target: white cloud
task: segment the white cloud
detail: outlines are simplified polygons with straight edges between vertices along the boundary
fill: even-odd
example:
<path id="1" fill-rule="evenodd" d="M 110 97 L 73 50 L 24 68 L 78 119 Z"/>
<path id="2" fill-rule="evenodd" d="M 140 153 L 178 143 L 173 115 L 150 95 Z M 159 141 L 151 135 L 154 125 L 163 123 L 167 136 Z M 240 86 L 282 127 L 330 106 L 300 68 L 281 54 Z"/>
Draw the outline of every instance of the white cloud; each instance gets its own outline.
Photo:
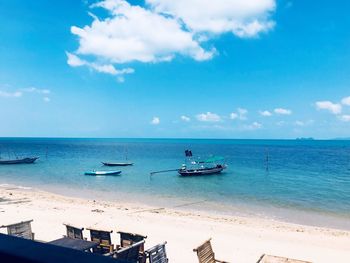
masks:
<path id="1" fill-rule="evenodd" d="M 249 130 L 255 130 L 260 129 L 264 126 L 260 123 L 258 122 L 254 122 L 248 125 L 246 125 L 245 124 L 244 129 Z"/>
<path id="2" fill-rule="evenodd" d="M 160 124 L 160 118 L 158 117 L 153 117 L 153 118 L 150 123 L 153 125 L 157 125 Z"/>
<path id="3" fill-rule="evenodd" d="M 44 102 L 50 102 L 50 98 L 49 97 L 45 97 L 43 98 Z"/>
<path id="4" fill-rule="evenodd" d="M 338 118 L 342 121 L 346 122 L 350 122 L 350 115 L 340 115 Z"/>
<path id="5" fill-rule="evenodd" d="M 26 88 L 18 89 L 15 91 L 11 92 L 5 91 L 1 91 L 0 89 L 0 97 L 4 97 L 11 98 L 9 97 L 18 98 L 24 96 L 24 95 L 29 93 L 34 94 L 41 95 L 45 96 L 43 98 L 44 101 L 49 102 L 46 100 L 49 100 L 48 95 L 52 92 L 48 89 L 41 89 L 33 87 L 30 87 Z"/>
<path id="6" fill-rule="evenodd" d="M 104 20 L 99 20 L 96 16 L 91 25 L 80 28 L 72 25 L 71 32 L 79 38 L 79 47 L 76 53 L 84 55 L 93 55 L 103 59 L 112 63 L 126 63 L 134 61 L 147 62 L 151 62 L 168 61 L 172 60 L 175 54 L 179 54 L 192 57 L 194 59 L 199 61 L 209 59 L 213 56 L 213 50 L 208 51 L 204 50 L 194 38 L 192 33 L 183 29 L 183 25 L 173 18 L 136 5 L 132 5 L 123 0 L 105 0 L 91 6 L 103 8 L 109 12 L 110 16 Z M 73 62 L 79 64 L 79 59 Z"/>
<path id="7" fill-rule="evenodd" d="M 342 112 L 342 108 L 341 104 L 335 103 L 330 102 L 332 101 L 319 101 L 317 102 L 316 103 L 316 108 L 319 110 L 327 110 L 334 114 L 340 114 Z"/>
<path id="8" fill-rule="evenodd" d="M 295 125 L 299 126 L 303 126 L 306 124 L 304 122 L 297 120 L 296 122 L 295 120 Z"/>
<path id="9" fill-rule="evenodd" d="M 30 88 L 25 88 L 21 89 L 21 91 L 30 93 L 45 94 L 50 94 L 51 91 L 47 89 L 40 89 L 33 87 L 28 87 Z"/>
<path id="10" fill-rule="evenodd" d="M 277 124 L 276 125 L 281 127 L 282 126 L 286 125 L 287 123 L 284 121 L 279 121 L 275 123 Z"/>
<path id="11" fill-rule="evenodd" d="M 314 120 L 310 120 L 302 121 L 298 120 L 293 123 L 297 126 L 301 126 L 299 127 L 311 125 L 314 123 Z"/>
<path id="12" fill-rule="evenodd" d="M 240 116 L 236 113 L 234 112 L 230 114 L 230 119 L 232 119 L 233 120 L 238 118 Z"/>
<path id="13" fill-rule="evenodd" d="M 4 91 L 0 91 L 0 97 L 12 97 L 17 98 L 22 96 L 23 94 L 23 93 L 19 91 L 11 92 Z"/>
<path id="14" fill-rule="evenodd" d="M 187 116 L 183 115 L 180 117 L 182 121 L 186 122 L 190 122 L 191 119 Z"/>
<path id="15" fill-rule="evenodd" d="M 243 108 L 239 108 L 238 107 L 237 112 L 232 112 L 230 115 L 230 119 L 235 120 L 233 119 L 246 120 L 247 118 L 248 110 Z"/>
<path id="16" fill-rule="evenodd" d="M 254 37 L 260 33 L 271 30 L 275 23 L 270 18 L 271 13 L 275 10 L 276 5 L 275 0 L 215 0 L 217 1 L 208 0 L 150 0 L 145 1 L 152 6 L 156 12 L 169 14 L 184 22 L 189 29 L 197 33 L 201 33 L 220 34 L 230 32 L 239 37 Z"/>
<path id="17" fill-rule="evenodd" d="M 267 117 L 272 116 L 272 113 L 269 111 L 267 110 L 263 110 L 265 111 L 259 111 L 259 114 L 262 116 Z"/>
<path id="18" fill-rule="evenodd" d="M 70 32 L 79 38 L 79 48 L 74 53 L 67 53 L 68 59 L 67 63 L 72 67 L 86 66 L 97 71 L 114 75 L 120 74 L 113 64 L 121 64 L 135 62 L 144 62 L 142 63 L 169 61 L 173 60 L 175 56 L 179 55 L 191 58 L 198 61 L 210 60 L 217 52 L 209 41 L 215 39 L 218 35 L 230 32 L 241 38 L 254 37 L 273 28 L 275 24 L 271 17 L 276 7 L 276 0 L 219 0 L 215 1 L 209 0 L 145 0 L 145 6 L 134 5 L 125 0 L 107 0 L 94 3 L 90 8 L 101 8 L 107 11 L 107 15 L 103 18 L 89 12 L 93 20 L 91 23 L 82 27 L 72 26 Z"/>
<path id="19" fill-rule="evenodd" d="M 86 65 L 87 62 L 82 60 L 77 56 L 71 53 L 67 52 L 66 53 L 68 59 L 67 60 L 67 64 L 73 67 L 76 67 Z"/>
<path id="20" fill-rule="evenodd" d="M 288 109 L 281 108 L 278 108 L 274 109 L 274 111 L 276 114 L 285 115 L 291 115 L 292 113 L 292 111 Z"/>
<path id="21" fill-rule="evenodd" d="M 118 70 L 111 64 L 103 64 L 91 63 L 78 57 L 77 55 L 67 52 L 66 53 L 68 58 L 67 62 L 69 66 L 75 67 L 82 66 L 86 66 L 98 72 L 103 73 L 114 75 L 121 75 L 134 73 L 134 69 L 130 68 L 126 68 Z M 118 82 L 123 82 L 124 78 L 122 81 L 119 80 L 122 80 L 118 78 Z"/>
<path id="22" fill-rule="evenodd" d="M 246 116 L 248 112 L 249 111 L 243 108 L 238 108 L 237 110 L 239 115 L 239 119 L 242 120 L 246 120 L 247 118 Z"/>
<path id="23" fill-rule="evenodd" d="M 217 122 L 221 121 L 221 117 L 218 115 L 214 113 L 208 112 L 207 113 L 203 113 L 196 115 L 197 120 L 204 122 Z"/>
<path id="24" fill-rule="evenodd" d="M 348 97 L 346 97 L 341 100 L 341 103 L 347 106 L 350 106 L 350 96 Z"/>

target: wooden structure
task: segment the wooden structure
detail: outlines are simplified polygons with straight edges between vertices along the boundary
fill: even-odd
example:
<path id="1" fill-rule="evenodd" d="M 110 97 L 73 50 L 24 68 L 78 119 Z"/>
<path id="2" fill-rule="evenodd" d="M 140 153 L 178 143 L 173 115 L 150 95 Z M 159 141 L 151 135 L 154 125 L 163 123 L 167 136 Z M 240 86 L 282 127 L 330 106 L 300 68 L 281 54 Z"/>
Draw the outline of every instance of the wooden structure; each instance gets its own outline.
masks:
<path id="1" fill-rule="evenodd" d="M 132 233 L 119 231 L 118 234 L 120 234 L 120 246 L 116 249 L 129 247 L 132 245 L 138 242 L 145 240 L 148 237 L 138 234 Z M 146 257 L 145 258 L 144 247 L 144 243 L 139 246 L 139 262 L 142 263 L 144 262 Z"/>
<path id="2" fill-rule="evenodd" d="M 269 255 L 263 254 L 257 262 L 258 263 L 312 263 L 308 261 L 306 261 L 293 259 L 284 257 Z"/>
<path id="3" fill-rule="evenodd" d="M 128 262 L 109 257 L 100 256 L 92 253 L 88 253 L 73 249 L 41 242 L 38 242 L 22 238 L 20 238 L 3 234 L 0 234 L 0 262 L 12 263 L 16 262 L 27 263 L 75 263 L 79 262 L 88 263 L 128 263 Z M 75 239 L 74 241 L 83 241 Z"/>
<path id="4" fill-rule="evenodd" d="M 83 232 L 84 228 L 78 228 L 71 225 L 65 224 L 64 224 L 66 227 L 66 232 L 67 234 L 65 235 L 69 238 L 76 239 L 82 239 L 82 240 L 84 239 L 83 234 Z"/>
<path id="5" fill-rule="evenodd" d="M 116 232 L 120 235 L 120 246 L 123 248 L 128 247 L 147 238 L 147 236 L 145 236 L 138 234 L 125 232 L 119 231 L 120 232 Z M 140 252 L 144 253 L 144 245 L 143 243 L 140 247 Z"/>
<path id="6" fill-rule="evenodd" d="M 114 258 L 115 257 L 118 259 L 126 261 L 130 263 L 135 263 L 144 262 L 142 258 L 140 260 L 140 255 L 139 250 L 140 252 L 140 247 L 144 245 L 145 240 L 143 240 L 138 242 L 137 242 L 128 247 L 126 247 L 116 251 L 114 254 Z"/>
<path id="7" fill-rule="evenodd" d="M 169 260 L 168 259 L 166 253 L 165 246 L 167 242 L 164 242 L 164 243 L 157 245 L 145 251 L 146 255 L 146 256 L 149 260 L 149 263 L 168 263 Z"/>
<path id="8" fill-rule="evenodd" d="M 195 252 L 196 252 L 198 257 L 199 263 L 214 263 L 218 262 L 223 263 L 229 263 L 225 261 L 216 260 L 215 255 L 212 249 L 211 242 L 211 238 L 210 238 L 201 245 L 193 250 Z"/>
<path id="9" fill-rule="evenodd" d="M 47 243 L 53 245 L 54 245 L 82 251 L 90 252 L 91 250 L 99 245 L 97 242 L 89 241 L 83 239 L 79 239 L 67 237 L 63 237 L 61 238 Z"/>
<path id="10" fill-rule="evenodd" d="M 114 231 L 108 231 L 92 229 L 88 229 L 90 232 L 91 241 L 96 242 L 99 244 L 97 247 L 92 249 L 93 253 L 103 254 L 107 254 L 113 252 L 114 248 L 114 246 L 111 241 L 111 233 Z"/>
<path id="11" fill-rule="evenodd" d="M 31 222 L 34 220 L 27 220 L 29 221 L 25 221 L 13 224 L 0 226 L 2 227 L 6 227 L 8 235 L 13 236 L 19 237 L 27 239 L 34 240 L 34 234 L 32 231 L 31 226 Z"/>

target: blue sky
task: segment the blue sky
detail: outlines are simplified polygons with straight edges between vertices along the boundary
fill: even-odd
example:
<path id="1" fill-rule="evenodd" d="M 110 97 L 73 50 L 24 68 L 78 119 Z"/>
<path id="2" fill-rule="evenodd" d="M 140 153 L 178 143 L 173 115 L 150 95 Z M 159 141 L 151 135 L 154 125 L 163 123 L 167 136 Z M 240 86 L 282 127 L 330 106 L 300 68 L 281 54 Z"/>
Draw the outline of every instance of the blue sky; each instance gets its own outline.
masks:
<path id="1" fill-rule="evenodd" d="M 203 0 L 200 9 L 196 0 L 179 1 L 161 0 L 131 1 L 118 0 L 98 1 L 35 1 L 1 0 L 0 5 L 0 107 L 2 114 L 0 136 L 98 137 L 253 138 L 285 138 L 306 137 L 325 138 L 350 137 L 350 33 L 349 1 L 310 1 L 285 0 L 213 1 Z"/>

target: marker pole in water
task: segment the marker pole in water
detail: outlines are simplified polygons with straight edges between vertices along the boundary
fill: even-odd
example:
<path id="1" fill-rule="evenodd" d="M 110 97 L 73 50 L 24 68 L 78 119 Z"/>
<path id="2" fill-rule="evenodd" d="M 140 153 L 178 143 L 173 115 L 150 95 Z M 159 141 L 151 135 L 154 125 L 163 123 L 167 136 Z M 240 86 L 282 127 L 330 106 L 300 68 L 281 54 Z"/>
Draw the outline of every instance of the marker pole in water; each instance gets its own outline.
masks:
<path id="1" fill-rule="evenodd" d="M 266 159 L 265 163 L 266 167 L 265 168 L 267 173 L 269 170 L 269 155 L 268 148 L 266 148 Z"/>

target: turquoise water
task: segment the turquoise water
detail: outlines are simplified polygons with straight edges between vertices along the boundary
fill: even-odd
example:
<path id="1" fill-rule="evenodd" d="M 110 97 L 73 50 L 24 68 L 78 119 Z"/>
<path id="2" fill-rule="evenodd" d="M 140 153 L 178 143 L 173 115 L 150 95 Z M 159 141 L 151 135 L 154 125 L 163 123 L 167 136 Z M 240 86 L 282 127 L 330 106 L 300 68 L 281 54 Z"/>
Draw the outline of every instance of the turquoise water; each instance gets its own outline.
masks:
<path id="1" fill-rule="evenodd" d="M 57 139 L 1 138 L 0 143 L 1 157 L 32 155 L 41 156 L 34 165 L 0 166 L 0 183 L 32 187 L 59 193 L 99 199 L 140 202 L 169 207 L 183 207 L 187 209 L 199 209 L 231 214 L 251 214 L 319 225 L 334 225 L 335 227 L 350 228 L 350 141 L 315 141 L 279 140 L 214 140 L 158 139 Z M 184 149 L 192 149 L 193 154 L 205 157 L 211 154 L 224 156 L 229 167 L 223 174 L 203 177 L 179 177 L 176 172 L 167 173 L 150 176 L 151 171 L 178 168 L 184 161 Z M 122 169 L 122 175 L 115 177 L 98 177 L 84 176 L 83 172 L 95 169 Z M 110 168 L 102 167 L 99 162 L 109 160 L 125 160 L 126 151 L 129 160 L 135 163 L 133 167 Z M 266 151 L 269 156 L 269 172 L 266 171 Z"/>

